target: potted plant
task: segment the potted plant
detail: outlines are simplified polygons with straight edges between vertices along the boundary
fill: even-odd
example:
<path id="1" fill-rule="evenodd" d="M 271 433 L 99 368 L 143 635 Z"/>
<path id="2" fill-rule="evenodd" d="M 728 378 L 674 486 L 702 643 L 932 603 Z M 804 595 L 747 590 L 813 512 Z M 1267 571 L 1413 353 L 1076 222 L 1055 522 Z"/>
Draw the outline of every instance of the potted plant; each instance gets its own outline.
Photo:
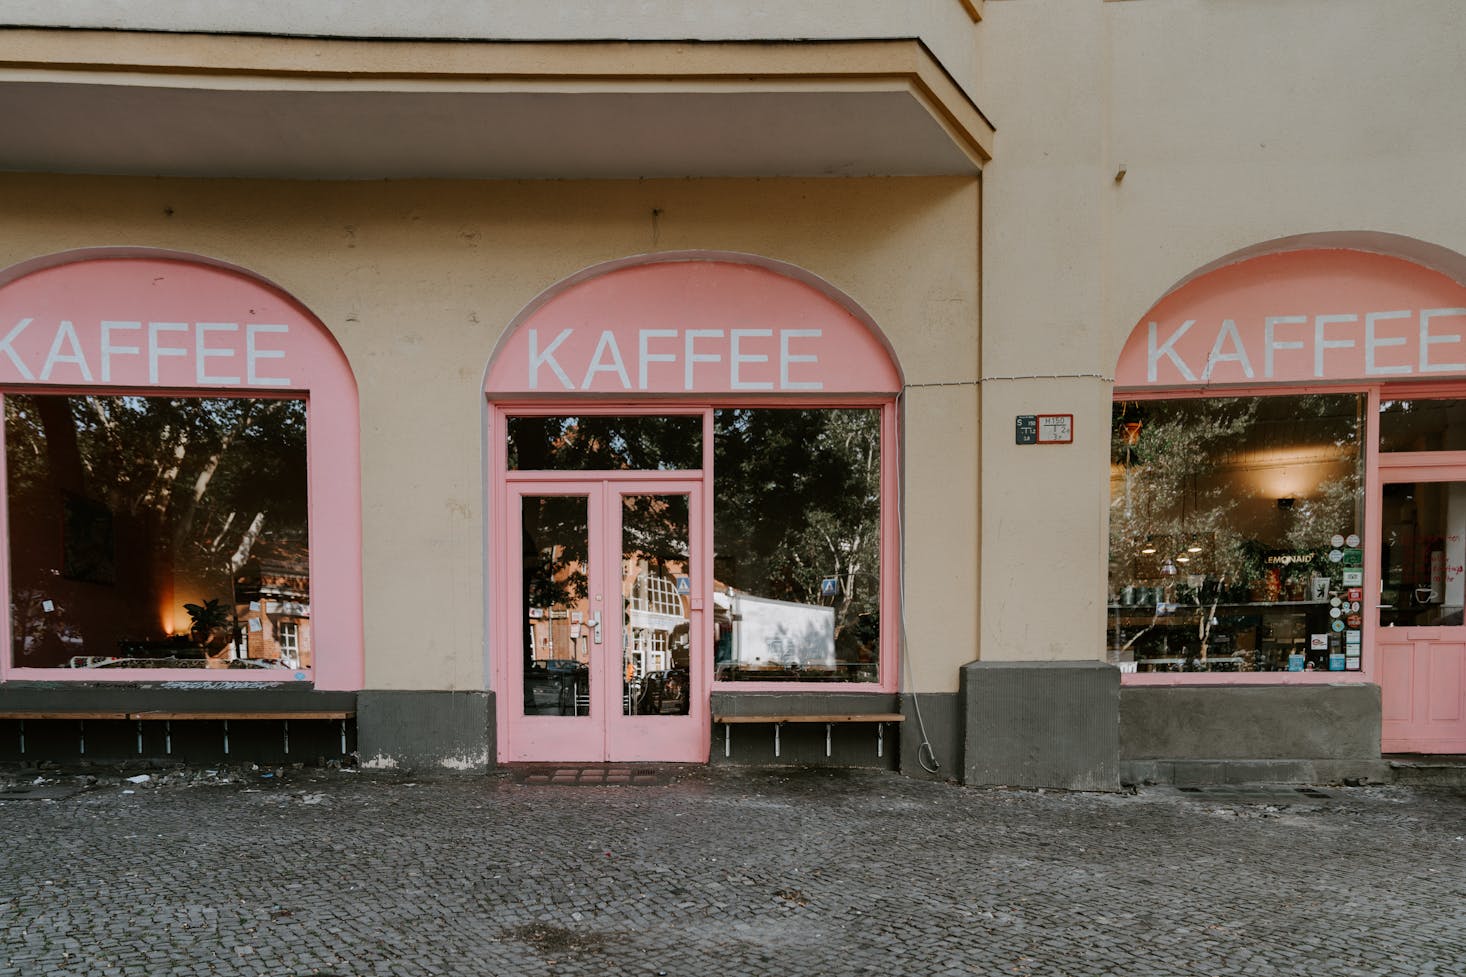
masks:
<path id="1" fill-rule="evenodd" d="M 185 603 L 184 608 L 191 620 L 190 635 L 196 643 L 207 650 L 216 650 L 227 638 L 227 633 L 221 638 L 219 633 L 232 625 L 232 612 L 221 605 L 220 599 L 207 599 L 203 604 Z"/>

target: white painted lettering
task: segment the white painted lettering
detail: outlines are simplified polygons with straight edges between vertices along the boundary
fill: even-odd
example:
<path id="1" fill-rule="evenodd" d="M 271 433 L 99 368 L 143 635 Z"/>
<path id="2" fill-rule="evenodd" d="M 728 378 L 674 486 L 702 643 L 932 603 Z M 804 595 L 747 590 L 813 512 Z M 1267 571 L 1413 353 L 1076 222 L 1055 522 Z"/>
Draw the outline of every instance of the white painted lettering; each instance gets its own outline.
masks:
<path id="1" fill-rule="evenodd" d="M 639 329 L 638 334 L 638 388 L 642 390 L 648 389 L 648 365 L 653 362 L 676 362 L 676 353 L 650 353 L 650 341 L 654 339 L 675 339 L 678 334 L 676 330 L 662 329 Z"/>
<path id="2" fill-rule="evenodd" d="M 1355 348 L 1357 344 L 1354 339 L 1326 339 L 1326 327 L 1331 324 L 1357 322 L 1359 317 L 1354 314 L 1339 314 L 1337 315 L 1316 315 L 1314 321 L 1314 377 L 1321 378 L 1325 377 L 1324 367 L 1325 351 L 1329 349 Z"/>
<path id="3" fill-rule="evenodd" d="M 1367 312 L 1365 320 L 1365 375 L 1376 375 L 1410 373 L 1410 365 L 1378 366 L 1376 359 L 1376 350 L 1381 347 L 1405 346 L 1407 339 L 1402 336 L 1381 338 L 1376 335 L 1376 322 L 1383 320 L 1408 318 L 1412 315 L 1409 311 Z"/>
<path id="4" fill-rule="evenodd" d="M 59 325 L 40 375 L 40 380 L 45 383 L 51 380 L 55 366 L 60 363 L 71 363 L 78 366 L 83 380 L 89 383 L 93 381 L 91 370 L 86 360 L 77 337 L 74 325 L 70 320 L 62 320 Z M 62 354 L 61 350 L 63 343 L 69 344 L 71 350 L 70 354 Z"/>
<path id="5" fill-rule="evenodd" d="M 24 379 L 33 380 L 34 376 L 15 350 L 11 344 L 32 324 L 33 318 L 28 317 L 20 320 L 17 324 L 0 342 L 0 347 L 9 357 L 12 363 Z"/>
<path id="6" fill-rule="evenodd" d="M 207 373 L 207 359 L 214 358 L 234 357 L 238 354 L 234 348 L 211 348 L 207 346 L 207 334 L 211 332 L 228 332 L 237 333 L 239 328 L 237 323 L 198 322 L 195 326 L 195 382 L 201 385 L 211 384 L 236 385 L 242 381 L 239 376 L 212 376 Z"/>
<path id="7" fill-rule="evenodd" d="M 575 389 L 571 380 L 553 356 L 554 350 L 573 334 L 573 329 L 566 328 L 556 337 L 542 353 L 537 352 L 538 330 L 532 328 L 528 332 L 528 385 L 530 389 L 538 389 L 538 376 L 540 367 L 547 363 L 564 388 L 570 390 Z"/>
<path id="8" fill-rule="evenodd" d="M 694 369 L 696 363 L 717 363 L 723 359 L 720 353 L 697 353 L 694 345 L 698 338 L 721 339 L 724 335 L 724 329 L 691 329 L 684 333 L 685 346 L 684 351 L 684 390 L 690 391 L 694 389 Z"/>
<path id="9" fill-rule="evenodd" d="M 159 346 L 158 342 L 159 332 L 189 332 L 189 324 L 178 322 L 148 322 L 148 331 L 149 382 L 155 385 L 159 383 L 159 358 L 166 356 L 184 357 L 189 352 L 186 348 Z"/>
<path id="10" fill-rule="evenodd" d="M 793 354 L 790 350 L 790 340 L 798 338 L 812 338 L 817 339 L 822 336 L 822 329 L 781 329 L 779 333 L 780 343 L 780 389 L 789 390 L 823 390 L 823 381 L 791 381 L 789 374 L 790 363 L 818 363 L 819 358 L 817 354 Z"/>
<path id="11" fill-rule="evenodd" d="M 631 385 L 613 330 L 603 330 L 593 356 L 584 376 L 581 386 L 581 390 L 589 390 L 594 380 L 595 374 L 602 371 L 615 373 L 619 378 L 623 389 L 630 389 Z M 602 353 L 609 353 L 612 362 L 602 363 Z"/>
<path id="12" fill-rule="evenodd" d="M 248 323 L 246 327 L 246 376 L 248 385 L 273 386 L 289 386 L 290 380 L 284 377 L 264 377 L 259 375 L 257 369 L 258 361 L 262 359 L 285 359 L 285 350 L 273 349 L 258 349 L 255 338 L 260 334 L 288 334 L 289 326 L 284 324 L 264 324 Z"/>
<path id="13" fill-rule="evenodd" d="M 1246 379 L 1254 379 L 1254 372 L 1243 345 L 1234 320 L 1228 319 L 1223 321 L 1200 378 L 1202 382 L 1209 382 L 1212 378 L 1215 366 L 1219 363 L 1228 362 L 1238 362 Z M 1224 343 L 1231 342 L 1233 352 L 1223 353 Z"/>
<path id="14" fill-rule="evenodd" d="M 1174 349 L 1174 345 L 1195 323 L 1195 319 L 1187 319 L 1161 346 L 1157 346 L 1158 323 L 1153 321 L 1149 323 L 1147 362 L 1148 381 L 1154 383 L 1158 378 L 1157 366 L 1162 355 L 1168 357 L 1184 379 L 1193 383 L 1197 377 Z"/>
<path id="15" fill-rule="evenodd" d="M 1274 337 L 1277 325 L 1304 324 L 1308 321 L 1306 316 L 1269 316 L 1264 319 L 1265 378 L 1275 377 L 1275 350 L 1293 350 L 1302 349 L 1304 345 L 1301 341 L 1278 340 Z"/>
<path id="16" fill-rule="evenodd" d="M 1453 372 L 1466 371 L 1466 363 L 1431 363 L 1430 358 L 1430 345 L 1448 343 L 1460 343 L 1462 339 L 1461 333 L 1455 334 L 1432 336 L 1430 332 L 1430 321 L 1435 318 L 1466 316 L 1466 309 L 1461 308 L 1423 309 L 1420 314 L 1419 327 L 1420 336 L 1419 363 L 1420 372 Z"/>
<path id="17" fill-rule="evenodd" d="M 772 337 L 773 333 L 772 329 L 733 329 L 730 338 L 730 389 L 735 390 L 773 390 L 773 381 L 746 381 L 741 378 L 741 365 L 747 363 L 765 363 L 770 360 L 767 354 L 746 354 L 741 352 L 740 343 L 743 338 L 763 338 Z"/>
<path id="18" fill-rule="evenodd" d="M 133 321 L 116 321 L 104 320 L 100 323 L 101 337 L 101 381 L 107 383 L 112 381 L 112 365 L 111 358 L 113 354 L 140 355 L 141 349 L 135 346 L 117 346 L 112 343 L 111 334 L 115 331 L 124 331 L 141 330 L 141 322 Z"/>

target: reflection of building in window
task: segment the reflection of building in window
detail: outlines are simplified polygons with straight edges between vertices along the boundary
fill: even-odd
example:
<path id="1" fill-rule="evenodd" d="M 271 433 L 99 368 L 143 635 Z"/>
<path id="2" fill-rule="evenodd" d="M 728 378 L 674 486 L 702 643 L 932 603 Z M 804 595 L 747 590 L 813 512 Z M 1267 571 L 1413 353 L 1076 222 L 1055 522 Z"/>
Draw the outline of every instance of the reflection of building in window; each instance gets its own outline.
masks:
<path id="1" fill-rule="evenodd" d="M 625 638 L 627 655 L 635 678 L 641 678 L 649 672 L 664 672 L 675 666 L 684 666 L 686 662 L 675 662 L 673 635 L 680 631 L 685 645 L 688 618 L 674 580 L 665 575 L 644 568 L 636 574 L 626 598 L 627 628 Z"/>
<path id="2" fill-rule="evenodd" d="M 309 620 L 305 402 L 284 398 L 15 394 L 4 399 L 7 526 L 10 540 L 13 664 L 31 667 L 248 667 L 284 663 L 268 619 L 271 614 Z M 298 651 L 305 664 L 311 656 L 308 626 L 299 634 Z"/>
<path id="3" fill-rule="evenodd" d="M 295 621 L 283 621 L 278 625 L 277 634 L 283 660 L 292 667 L 299 662 L 299 623 Z"/>
<path id="4" fill-rule="evenodd" d="M 307 667 L 311 664 L 309 642 L 301 643 L 301 625 L 308 622 L 310 613 L 309 562 L 305 546 L 301 543 L 271 541 L 256 548 L 256 554 L 236 578 L 236 612 L 241 632 L 241 656 L 252 660 L 278 663 L 285 667 Z M 288 627 L 293 637 L 293 651 L 287 649 L 283 633 Z"/>

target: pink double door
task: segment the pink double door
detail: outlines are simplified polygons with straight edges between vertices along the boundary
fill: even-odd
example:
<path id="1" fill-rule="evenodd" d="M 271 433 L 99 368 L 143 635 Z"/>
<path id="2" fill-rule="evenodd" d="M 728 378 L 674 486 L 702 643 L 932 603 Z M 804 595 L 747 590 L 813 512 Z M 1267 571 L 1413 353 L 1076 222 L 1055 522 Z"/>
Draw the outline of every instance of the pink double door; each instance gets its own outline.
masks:
<path id="1" fill-rule="evenodd" d="M 1376 676 L 1382 691 L 1382 753 L 1466 753 L 1466 561 L 1466 465 L 1445 463 L 1441 457 L 1382 456 L 1375 508 L 1379 522 L 1375 591 L 1379 594 L 1378 625 L 1375 629 Z"/>
<path id="2" fill-rule="evenodd" d="M 708 629 L 704 617 L 710 570 L 704 563 L 702 481 L 648 472 L 587 477 L 547 478 L 510 485 L 503 550 L 510 565 L 496 568 L 503 576 L 508 613 L 499 630 L 506 665 L 499 708 L 507 712 L 505 757 L 519 762 L 706 761 L 708 753 Z"/>

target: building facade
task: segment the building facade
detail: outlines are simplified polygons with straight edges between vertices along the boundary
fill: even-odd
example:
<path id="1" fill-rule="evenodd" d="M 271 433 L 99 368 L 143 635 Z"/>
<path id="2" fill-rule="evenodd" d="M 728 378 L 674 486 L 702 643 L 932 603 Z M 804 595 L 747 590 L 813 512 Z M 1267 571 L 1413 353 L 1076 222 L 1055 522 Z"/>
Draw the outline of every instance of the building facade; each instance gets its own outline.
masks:
<path id="1" fill-rule="evenodd" d="M 193 737 L 233 752 L 358 753 L 363 764 L 476 771 L 516 761 L 851 762 L 976 783 L 1112 788 L 1125 779 L 1329 779 L 1380 774 L 1383 754 L 1466 752 L 1466 638 L 1457 406 L 1466 396 L 1466 208 L 1453 188 L 1464 110 L 1454 95 L 1466 15 L 1448 1 L 1299 0 L 1256 6 L 1185 0 L 929 0 L 920 4 L 585 3 L 253 4 L 189 10 L 79 2 L 13 4 L 0 37 L 0 98 L 12 131 L 0 156 L 0 391 L 5 403 L 7 640 L 0 661 L 0 749 L 13 756 L 173 753 Z"/>

